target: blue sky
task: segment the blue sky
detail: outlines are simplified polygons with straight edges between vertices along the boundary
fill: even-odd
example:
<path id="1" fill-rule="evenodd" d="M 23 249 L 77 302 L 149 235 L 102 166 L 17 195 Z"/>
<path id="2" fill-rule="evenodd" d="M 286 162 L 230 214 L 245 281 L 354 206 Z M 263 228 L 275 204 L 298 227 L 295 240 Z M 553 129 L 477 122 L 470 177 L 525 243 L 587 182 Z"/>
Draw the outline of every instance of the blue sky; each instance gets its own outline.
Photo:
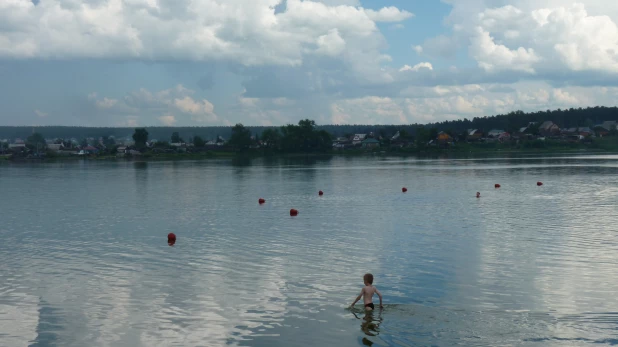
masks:
<path id="1" fill-rule="evenodd" d="M 311 117 L 321 124 L 409 124 L 493 115 L 518 110 L 528 111 L 601 105 L 615 106 L 618 94 L 618 5 L 599 0 L 564 1 L 560 0 L 286 0 L 38 0 L 5 0 L 0 5 L 0 125 L 72 125 L 93 126 L 226 125 L 241 122 L 247 125 L 280 125 Z"/>

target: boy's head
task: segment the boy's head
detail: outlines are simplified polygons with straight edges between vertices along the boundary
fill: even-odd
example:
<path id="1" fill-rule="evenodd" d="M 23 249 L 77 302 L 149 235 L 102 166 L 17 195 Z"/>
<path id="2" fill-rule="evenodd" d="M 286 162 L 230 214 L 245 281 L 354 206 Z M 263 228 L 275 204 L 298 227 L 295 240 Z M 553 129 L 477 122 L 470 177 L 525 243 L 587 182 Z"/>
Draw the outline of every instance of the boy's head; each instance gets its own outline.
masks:
<path id="1" fill-rule="evenodd" d="M 373 275 L 369 273 L 366 273 L 363 278 L 365 283 L 371 285 L 373 284 Z"/>

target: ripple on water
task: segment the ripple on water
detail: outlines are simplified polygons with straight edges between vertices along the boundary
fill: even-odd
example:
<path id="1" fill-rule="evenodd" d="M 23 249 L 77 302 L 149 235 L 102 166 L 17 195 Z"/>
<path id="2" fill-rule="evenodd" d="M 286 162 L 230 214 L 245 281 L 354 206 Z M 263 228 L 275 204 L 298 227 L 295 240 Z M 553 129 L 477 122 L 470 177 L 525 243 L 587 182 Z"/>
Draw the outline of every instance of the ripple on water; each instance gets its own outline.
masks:
<path id="1" fill-rule="evenodd" d="M 616 156 L 592 159 L 501 159 L 462 161 L 444 160 L 377 160 L 339 158 L 312 164 L 290 162 L 231 166 L 223 162 L 210 162 L 49 165 L 43 170 L 29 166 L 4 166 L 0 183 L 2 220 L 0 231 L 0 340 L 9 345 L 110 346 L 244 346 L 373 345 L 386 346 L 447 345 L 486 346 L 616 344 L 618 318 L 616 240 Z M 363 273 L 372 271 L 387 303 L 385 311 L 369 314 L 344 310 L 361 289 Z M 167 246 L 167 232 L 179 235 L 174 247 Z M 291 207 L 301 210 L 297 218 L 288 217 Z M 265 197 L 268 203 L 258 206 L 256 198 Z M 503 187 L 497 191 L 492 185 L 498 181 Z M 317 190 L 328 193 L 318 198 Z"/>

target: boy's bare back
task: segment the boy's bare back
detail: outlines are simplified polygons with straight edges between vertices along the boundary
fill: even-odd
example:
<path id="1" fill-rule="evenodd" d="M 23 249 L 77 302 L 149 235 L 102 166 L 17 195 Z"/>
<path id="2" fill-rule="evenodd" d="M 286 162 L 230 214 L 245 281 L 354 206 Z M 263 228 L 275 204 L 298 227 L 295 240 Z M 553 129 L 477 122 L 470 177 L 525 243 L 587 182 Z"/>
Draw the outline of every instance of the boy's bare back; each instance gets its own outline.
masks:
<path id="1" fill-rule="evenodd" d="M 372 285 L 369 285 L 362 288 L 361 293 L 363 296 L 364 304 L 367 305 L 372 303 L 373 296 L 376 294 L 381 295 L 376 287 Z"/>
<path id="2" fill-rule="evenodd" d="M 375 308 L 372 300 L 373 296 L 377 294 L 380 300 L 380 308 L 383 308 L 382 301 L 382 296 L 378 289 L 373 285 L 373 274 L 365 274 L 364 278 L 363 278 L 365 286 L 361 290 L 361 292 L 351 305 L 352 308 L 362 297 L 364 302 L 364 306 L 366 310 L 372 310 Z"/>

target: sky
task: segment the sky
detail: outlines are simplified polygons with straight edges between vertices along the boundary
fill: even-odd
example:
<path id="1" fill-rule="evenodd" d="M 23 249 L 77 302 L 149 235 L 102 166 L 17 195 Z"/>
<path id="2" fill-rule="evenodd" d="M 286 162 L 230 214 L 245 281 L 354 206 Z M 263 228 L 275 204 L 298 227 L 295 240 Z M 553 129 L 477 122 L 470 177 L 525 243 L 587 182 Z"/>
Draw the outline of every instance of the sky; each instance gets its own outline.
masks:
<path id="1" fill-rule="evenodd" d="M 488 116 L 519 110 L 528 111 L 595 106 L 617 106 L 618 94 L 618 2 L 603 0 L 135 0 L 0 0 L 0 125 L 143 126 L 282 125 L 309 118 L 320 124 L 410 124 Z"/>

